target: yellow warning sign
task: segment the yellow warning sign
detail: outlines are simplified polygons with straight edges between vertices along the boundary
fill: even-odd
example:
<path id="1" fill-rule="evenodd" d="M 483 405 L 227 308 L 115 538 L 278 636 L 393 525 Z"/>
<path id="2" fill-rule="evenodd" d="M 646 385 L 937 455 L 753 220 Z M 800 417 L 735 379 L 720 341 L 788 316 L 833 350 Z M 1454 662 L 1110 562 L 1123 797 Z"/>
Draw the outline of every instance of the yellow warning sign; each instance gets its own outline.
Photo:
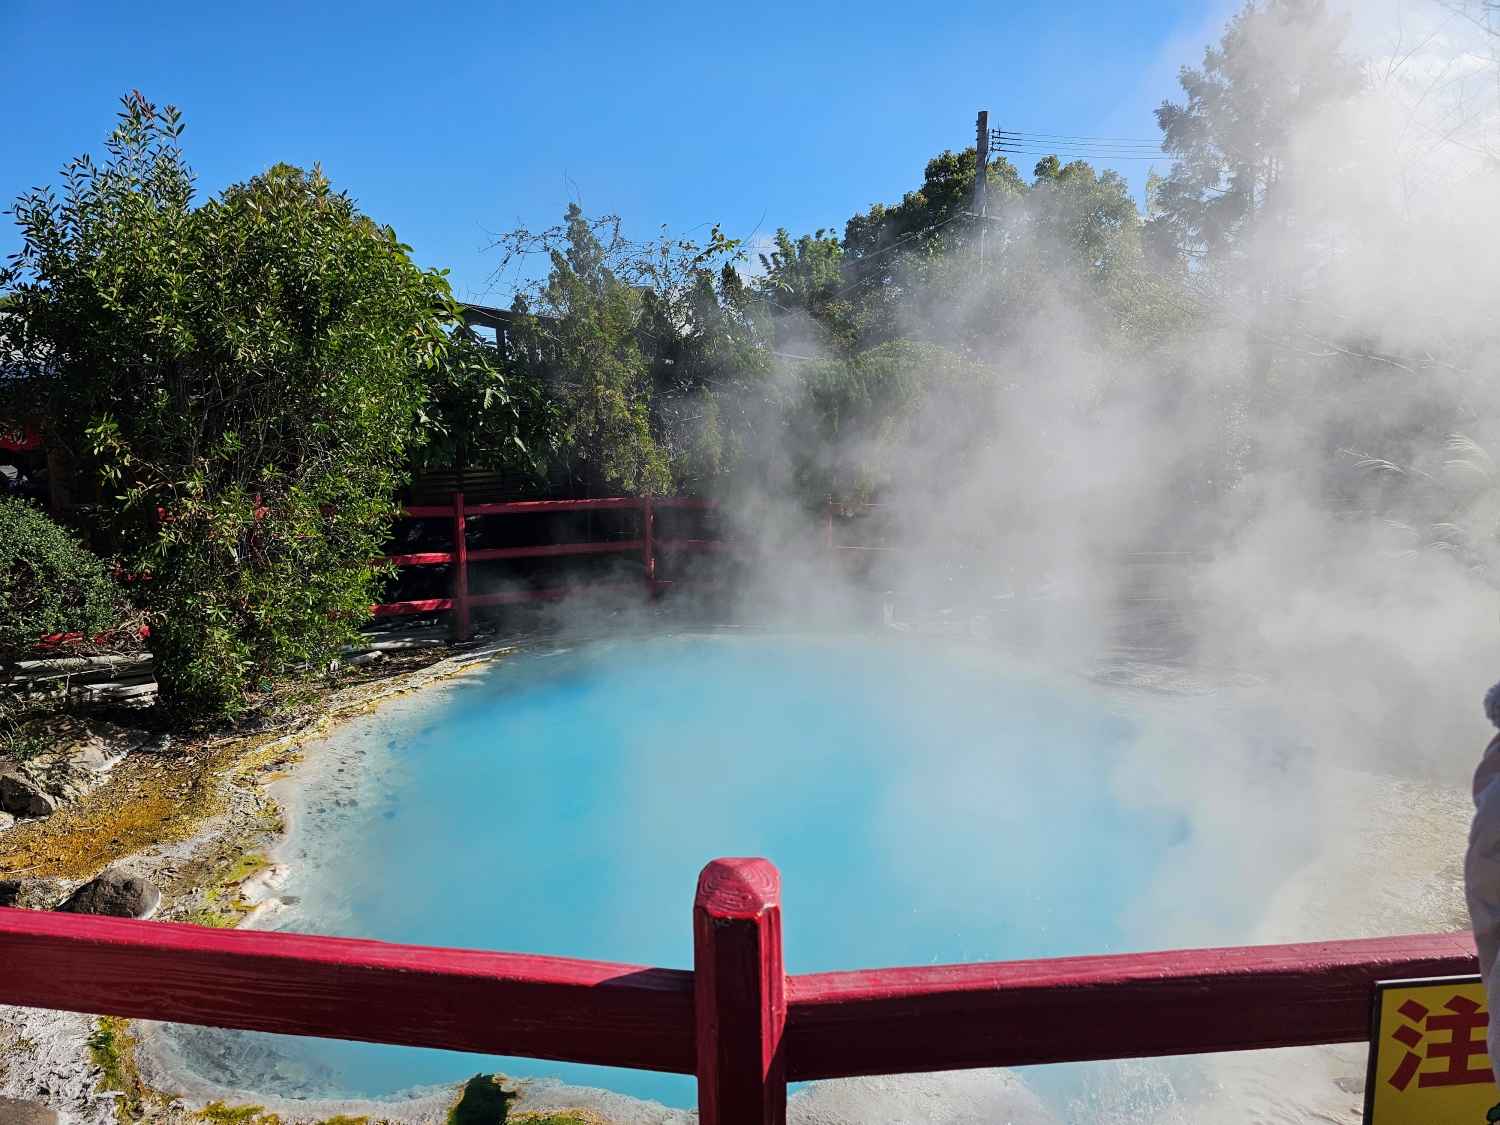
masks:
<path id="1" fill-rule="evenodd" d="M 1366 1090 L 1365 1125 L 1490 1125 L 1500 1121 L 1500 1092 L 1487 1054 L 1486 1041 L 1489 1019 L 1484 989 L 1478 976 L 1380 982 L 1376 987 L 1372 1019 L 1372 1036 Z"/>

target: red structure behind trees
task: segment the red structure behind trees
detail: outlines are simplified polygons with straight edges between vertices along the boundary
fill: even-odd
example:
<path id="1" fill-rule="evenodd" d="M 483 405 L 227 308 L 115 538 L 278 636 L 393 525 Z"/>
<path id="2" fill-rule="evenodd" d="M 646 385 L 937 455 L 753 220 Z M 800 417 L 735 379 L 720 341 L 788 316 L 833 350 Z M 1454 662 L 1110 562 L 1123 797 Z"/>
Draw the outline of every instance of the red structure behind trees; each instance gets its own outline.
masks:
<path id="1" fill-rule="evenodd" d="M 625 497 L 567 500 L 536 500 L 466 504 L 463 492 L 455 492 L 449 505 L 411 505 L 403 510 L 407 518 L 452 520 L 450 550 L 391 555 L 387 560 L 399 567 L 452 565 L 451 593 L 446 598 L 422 599 L 379 604 L 372 607 L 375 617 L 385 617 L 450 612 L 453 639 L 466 640 L 471 633 L 470 609 L 502 605 L 557 600 L 580 591 L 606 588 L 597 582 L 586 586 L 561 586 L 470 594 L 468 565 L 476 562 L 599 555 L 640 555 L 644 573 L 639 587 L 654 597 L 666 583 L 658 577 L 657 559 L 663 551 L 709 551 L 723 547 L 720 540 L 659 538 L 655 531 L 657 509 L 667 508 L 707 510 L 717 508 L 715 501 L 684 497 Z M 469 550 L 465 539 L 469 517 L 622 510 L 639 512 L 640 534 L 638 538 L 572 542 Z M 615 588 L 626 589 L 638 584 L 621 584 Z"/>

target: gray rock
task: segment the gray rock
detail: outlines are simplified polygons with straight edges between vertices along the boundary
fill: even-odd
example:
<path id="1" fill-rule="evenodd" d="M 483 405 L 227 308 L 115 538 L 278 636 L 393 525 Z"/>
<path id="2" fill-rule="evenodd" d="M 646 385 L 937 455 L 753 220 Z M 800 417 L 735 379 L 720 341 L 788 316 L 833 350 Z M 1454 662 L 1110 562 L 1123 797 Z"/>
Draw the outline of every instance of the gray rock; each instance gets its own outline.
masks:
<path id="1" fill-rule="evenodd" d="M 65 882 L 51 878 L 27 878 L 8 880 L 17 888 L 15 901 L 8 904 L 16 908 L 46 911 L 53 909 L 67 889 Z"/>
<path id="2" fill-rule="evenodd" d="M 8 771 L 0 774 L 0 811 L 20 816 L 48 816 L 55 812 L 59 806 L 57 798 L 46 790 L 41 783 L 19 771 Z"/>
<path id="3" fill-rule="evenodd" d="M 0 831 L 4 831 L 14 826 L 15 822 L 15 818 L 12 814 L 4 812 L 0 812 Z"/>
<path id="4" fill-rule="evenodd" d="M 64 760 L 68 770 L 73 771 L 101 773 L 107 771 L 118 759 L 121 755 L 118 751 L 114 751 L 101 739 L 95 738 L 72 750 Z"/>
<path id="5" fill-rule="evenodd" d="M 147 735 L 139 744 L 134 747 L 134 752 L 152 754 L 164 754 L 171 749 L 173 742 L 172 736 L 168 734 Z"/>
<path id="6" fill-rule="evenodd" d="M 0 1097 L 0 1121 L 8 1125 L 58 1125 L 58 1117 L 54 1111 L 39 1103 Z"/>
<path id="7" fill-rule="evenodd" d="M 0 762 L 0 812 L 21 816 L 48 816 L 64 804 L 78 799 L 102 784 L 114 767 L 140 739 L 140 735 L 111 725 L 101 725 L 98 730 L 86 732 L 81 739 L 74 730 L 67 730 L 64 747 L 45 752 L 24 763 Z"/>
<path id="8" fill-rule="evenodd" d="M 106 870 L 93 880 L 78 888 L 57 910 L 64 912 L 99 914 L 119 917 L 146 918 L 154 914 L 161 902 L 161 892 L 147 880 L 115 870 Z"/>

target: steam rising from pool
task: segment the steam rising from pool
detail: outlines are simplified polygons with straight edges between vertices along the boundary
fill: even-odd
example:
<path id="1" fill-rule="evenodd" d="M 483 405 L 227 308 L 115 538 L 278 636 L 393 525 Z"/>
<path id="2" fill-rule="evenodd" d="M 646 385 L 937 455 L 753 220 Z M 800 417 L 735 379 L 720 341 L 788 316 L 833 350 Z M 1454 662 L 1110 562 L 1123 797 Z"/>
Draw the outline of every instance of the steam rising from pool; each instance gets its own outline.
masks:
<path id="1" fill-rule="evenodd" d="M 1233 259 L 1177 278 L 1158 312 L 1180 326 L 1146 349 L 1098 329 L 1096 303 L 1062 287 L 1039 294 L 1036 315 L 965 342 L 943 336 L 931 309 L 894 306 L 894 320 L 993 374 L 996 428 L 974 441 L 971 400 L 937 398 L 897 429 L 846 439 L 891 441 L 883 518 L 907 550 L 876 556 L 858 580 L 828 562 L 820 519 L 794 477 L 804 450 L 770 421 L 755 436 L 783 455 L 724 504 L 744 569 L 733 602 L 744 622 L 868 622 L 869 594 L 896 591 L 897 613 L 986 624 L 1014 644 L 1027 622 L 997 611 L 1038 590 L 1063 592 L 1030 641 L 1039 665 L 1021 667 L 993 652 L 912 640 L 655 639 L 521 657 L 438 699 L 401 704 L 347 729 L 313 756 L 314 781 L 293 796 L 292 893 L 302 899 L 281 923 L 330 932 L 687 966 L 689 900 L 697 868 L 714 854 L 766 854 L 784 870 L 787 966 L 792 970 L 1379 933 L 1464 924 L 1450 909 L 1465 810 L 1423 796 L 1465 782 L 1486 732 L 1476 701 L 1496 676 L 1500 413 L 1494 295 L 1499 287 L 1498 40 L 1443 1 L 1370 0 L 1348 6 L 1367 84 L 1357 98 L 1279 120 L 1278 220 L 1250 233 Z M 1265 686 L 1195 697 L 1113 695 L 1035 667 L 1096 667 L 1118 639 L 1113 610 L 1136 594 L 1127 559 L 1166 550 L 1194 556 L 1193 591 L 1173 604 L 1186 622 L 1183 661 L 1252 671 Z M 200 1072 L 244 1089 L 381 1092 L 462 1077 L 484 1064 L 470 1057 L 187 1032 L 181 1040 Z M 1197 1109 L 1122 1113 L 1110 1092 L 1049 1070 L 1026 1075 L 1065 1120 L 1202 1121 Z M 661 1076 L 508 1060 L 496 1066 L 688 1104 L 691 1083 Z M 1112 1070 L 1155 1108 L 1184 1104 L 1199 1063 Z M 1318 1119 L 1278 1105 L 1293 1063 L 1284 1056 L 1229 1110 L 1234 1121 Z M 1267 23 L 1253 54 L 1269 81 L 1312 48 Z M 597 603 L 559 607 L 560 621 L 598 627 Z M 970 1084 L 954 1096 L 980 1121 L 994 1103 Z M 807 345 L 775 369 L 792 389 Z M 1327 866 L 1332 853 L 1362 853 L 1366 867 Z M 1017 252 L 1049 252 L 1018 228 Z M 960 289 L 949 316 L 963 322 L 969 297 Z M 1218 15 L 1193 45 L 1218 36 Z"/>
<path id="2" fill-rule="evenodd" d="M 1246 936 L 1273 884 L 1256 882 L 1240 864 L 1245 840 L 1199 820 L 1204 809 L 1181 784 L 1185 756 L 1248 802 L 1275 801 L 1281 823 L 1259 848 L 1291 868 L 1309 858 L 1316 793 L 1294 764 L 1226 734 L 1225 709 L 1250 707 L 1249 699 L 1125 696 L 1025 669 L 992 649 L 912 638 L 821 640 L 763 636 L 670 636 L 601 643 L 511 658 L 462 684 L 361 719 L 312 752 L 302 784 L 290 795 L 289 908 L 273 924 L 308 931 L 685 967 L 691 964 L 689 913 L 697 870 L 714 855 L 765 854 L 783 869 L 786 956 L 789 972 L 1105 952 Z M 301 1097 L 377 1095 L 462 1079 L 485 1065 L 514 1076 L 547 1076 L 683 1106 L 693 1103 L 691 1079 L 631 1071 L 234 1033 L 181 1030 L 175 1041 L 198 1073 L 237 1088 Z M 1077 1093 L 1052 1071 L 1042 1086 L 1061 1102 Z M 1255 792 L 1231 777 L 1254 774 Z"/>

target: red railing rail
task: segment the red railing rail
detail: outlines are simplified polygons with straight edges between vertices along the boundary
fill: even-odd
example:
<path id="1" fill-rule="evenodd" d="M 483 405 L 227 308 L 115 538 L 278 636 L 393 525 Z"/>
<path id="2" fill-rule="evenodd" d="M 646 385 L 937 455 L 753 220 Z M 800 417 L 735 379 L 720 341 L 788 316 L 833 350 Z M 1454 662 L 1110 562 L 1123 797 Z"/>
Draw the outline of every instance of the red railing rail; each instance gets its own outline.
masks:
<path id="1" fill-rule="evenodd" d="M 778 1125 L 785 1120 L 787 1080 L 1230 1051 L 1362 1041 L 1368 1037 L 1373 985 L 1380 980 L 1471 974 L 1477 970 L 1472 938 L 1460 933 L 1315 943 L 793 975 L 783 971 L 779 874 L 765 859 L 720 859 L 704 868 L 693 904 L 693 972 L 564 958 L 408 946 L 345 938 L 218 929 L 0 908 L 0 1003 L 234 1028 L 626 1067 L 697 1075 L 700 1119 L 706 1125 Z"/>
<path id="2" fill-rule="evenodd" d="M 371 607 L 375 617 L 386 617 L 451 612 L 451 632 L 456 641 L 469 638 L 471 608 L 556 600 L 584 592 L 640 588 L 641 584 L 597 583 L 537 589 L 521 589 L 477 595 L 469 594 L 468 564 L 475 562 L 613 554 L 641 554 L 644 589 L 652 597 L 668 584 L 657 577 L 657 561 L 660 550 L 714 551 L 725 548 L 721 541 L 704 539 L 663 539 L 655 534 L 656 510 L 661 508 L 714 509 L 716 501 L 690 497 L 618 497 L 565 500 L 532 500 L 466 504 L 464 492 L 455 492 L 449 505 L 412 505 L 402 511 L 407 518 L 452 520 L 451 549 L 390 555 L 384 560 L 399 567 L 447 565 L 454 567 L 449 597 L 382 603 Z M 563 513 L 602 510 L 639 510 L 641 531 L 639 538 L 572 542 L 468 550 L 466 540 L 467 518 L 482 516 Z"/>

